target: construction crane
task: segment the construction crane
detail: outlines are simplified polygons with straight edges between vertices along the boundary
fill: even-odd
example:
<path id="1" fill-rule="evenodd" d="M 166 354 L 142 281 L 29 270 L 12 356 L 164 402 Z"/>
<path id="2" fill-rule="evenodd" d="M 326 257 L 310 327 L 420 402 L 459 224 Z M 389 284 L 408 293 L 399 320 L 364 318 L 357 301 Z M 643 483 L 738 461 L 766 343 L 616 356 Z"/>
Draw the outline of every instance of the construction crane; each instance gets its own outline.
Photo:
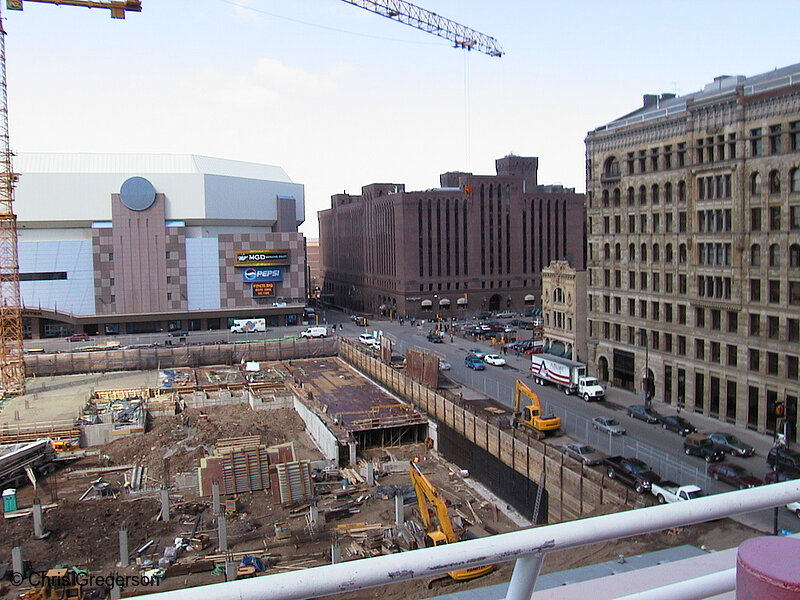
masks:
<path id="1" fill-rule="evenodd" d="M 496 39 L 403 0 L 342 0 L 350 4 L 451 41 L 454 47 L 470 50 L 474 49 L 493 57 L 501 57 L 504 53 Z"/>
<path id="2" fill-rule="evenodd" d="M 425 527 L 425 542 L 426 548 L 459 541 L 452 524 L 445 501 L 415 462 L 411 461 L 409 472 L 413 488 L 417 497 L 419 513 Z M 494 565 L 485 565 L 474 567 L 448 572 L 449 577 L 457 581 L 462 581 L 474 579 L 490 573 L 495 569 Z M 428 503 L 432 505 L 436 519 L 434 523 Z"/>
<path id="3" fill-rule="evenodd" d="M 18 243 L 16 216 L 13 210 L 14 185 L 18 178 L 12 168 L 12 155 L 9 138 L 5 42 L 5 32 L 0 18 L 0 393 L 8 397 L 25 393 L 25 371 L 23 351 L 22 312 L 19 278 Z M 32 2 L 110 9 L 112 18 L 124 18 L 127 11 L 141 12 L 141 0 L 24 0 Z M 6 0 L 8 10 L 23 10 L 23 0 Z"/>

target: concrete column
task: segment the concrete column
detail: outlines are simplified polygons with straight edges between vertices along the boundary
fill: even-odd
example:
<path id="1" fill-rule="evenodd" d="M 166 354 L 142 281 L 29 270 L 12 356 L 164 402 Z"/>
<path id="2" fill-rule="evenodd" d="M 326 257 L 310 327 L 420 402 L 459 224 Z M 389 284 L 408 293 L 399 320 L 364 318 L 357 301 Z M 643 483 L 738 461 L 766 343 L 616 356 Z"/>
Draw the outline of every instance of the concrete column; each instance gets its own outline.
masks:
<path id="1" fill-rule="evenodd" d="M 23 565 L 23 561 L 22 546 L 15 546 L 12 549 L 11 557 L 12 555 L 12 572 L 22 574 L 24 569 Z"/>
<path id="2" fill-rule="evenodd" d="M 219 552 L 225 552 L 228 550 L 227 539 L 227 530 L 226 523 L 224 515 L 218 515 L 217 519 L 218 523 L 218 530 Z"/>
<path id="3" fill-rule="evenodd" d="M 110 600 L 119 600 L 121 597 L 121 590 L 119 586 L 115 585 L 114 585 L 110 588 L 109 592 L 109 596 Z"/>
<path id="4" fill-rule="evenodd" d="M 167 489 L 161 489 L 161 521 L 169 521 L 169 497 Z"/>
<path id="5" fill-rule="evenodd" d="M 121 567 L 127 567 L 129 563 L 128 533 L 127 529 L 121 528 L 119 531 L 119 543 L 120 561 L 119 563 Z"/>
<path id="6" fill-rule="evenodd" d="M 218 481 L 213 481 L 212 486 L 213 515 L 217 515 L 221 514 L 220 507 L 220 492 L 219 485 Z"/>
<path id="7" fill-rule="evenodd" d="M 42 539 L 45 535 L 44 527 L 43 522 L 43 512 L 41 504 L 38 502 L 33 503 L 33 516 L 34 534 L 37 539 Z"/>
<path id="8" fill-rule="evenodd" d="M 331 563 L 336 564 L 341 562 L 341 551 L 339 541 L 337 538 L 332 541 L 331 552 Z"/>
<path id="9" fill-rule="evenodd" d="M 398 493 L 395 496 L 395 518 L 397 526 L 402 526 L 404 522 L 404 503 L 402 494 Z"/>
<path id="10" fill-rule="evenodd" d="M 374 465 L 372 461 L 367 461 L 366 470 L 366 475 L 365 479 L 368 486 L 375 486 L 374 473 Z"/>
<path id="11" fill-rule="evenodd" d="M 225 564 L 226 581 L 236 581 L 237 562 L 233 561 L 226 561 Z"/>
<path id="12" fill-rule="evenodd" d="M 351 441 L 353 442 L 348 442 L 349 456 L 349 464 L 348 466 L 352 467 L 357 464 L 356 451 L 356 445 L 355 441 Z"/>

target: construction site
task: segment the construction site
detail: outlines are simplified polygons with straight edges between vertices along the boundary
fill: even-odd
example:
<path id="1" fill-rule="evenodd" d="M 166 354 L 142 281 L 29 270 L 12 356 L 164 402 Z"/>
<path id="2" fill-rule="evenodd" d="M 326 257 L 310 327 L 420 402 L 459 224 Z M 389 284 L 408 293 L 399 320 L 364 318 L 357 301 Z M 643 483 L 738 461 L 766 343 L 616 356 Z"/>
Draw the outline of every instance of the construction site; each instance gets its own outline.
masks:
<path id="1" fill-rule="evenodd" d="M 448 390 L 432 355 L 411 352 L 404 369 L 383 360 L 392 356 L 388 342 L 379 354 L 338 339 L 336 355 L 278 361 L 246 361 L 214 367 L 176 366 L 155 371 L 111 373 L 96 379 L 72 376 L 43 377 L 29 385 L 30 393 L 11 400 L 0 414 L 5 452 L 0 458 L 5 493 L 1 548 L 6 573 L 37 573 L 60 567 L 80 573 L 137 575 L 139 584 L 95 592 L 128 596 L 307 568 L 481 536 L 644 505 L 642 498 L 540 442 L 508 427 L 509 409 L 466 389 Z M 731 522 L 678 530 L 553 557 L 546 568 L 555 570 L 681 544 L 733 545 L 753 533 Z M 499 565 L 478 574 L 461 574 L 382 591 L 380 597 L 429 597 L 440 587 L 457 590 L 507 581 L 512 566 Z M 19 584 L 3 583 L 3 597 L 42 593 L 26 579 Z M 538 487 L 543 465 L 548 475 L 548 490 Z M 81 597 L 91 597 L 89 587 L 80 590 Z"/>

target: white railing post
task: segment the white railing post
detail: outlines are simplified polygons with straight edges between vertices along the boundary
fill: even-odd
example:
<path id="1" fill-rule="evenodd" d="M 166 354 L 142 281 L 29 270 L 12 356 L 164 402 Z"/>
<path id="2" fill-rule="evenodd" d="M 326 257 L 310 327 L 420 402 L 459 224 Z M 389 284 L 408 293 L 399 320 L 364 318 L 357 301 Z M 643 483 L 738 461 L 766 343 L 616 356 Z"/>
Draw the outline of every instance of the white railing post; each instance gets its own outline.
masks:
<path id="1" fill-rule="evenodd" d="M 539 573 L 545 556 L 545 552 L 540 552 L 532 555 L 520 558 L 516 560 L 515 564 L 506 594 L 505 600 L 530 600 L 532 596 Z"/>

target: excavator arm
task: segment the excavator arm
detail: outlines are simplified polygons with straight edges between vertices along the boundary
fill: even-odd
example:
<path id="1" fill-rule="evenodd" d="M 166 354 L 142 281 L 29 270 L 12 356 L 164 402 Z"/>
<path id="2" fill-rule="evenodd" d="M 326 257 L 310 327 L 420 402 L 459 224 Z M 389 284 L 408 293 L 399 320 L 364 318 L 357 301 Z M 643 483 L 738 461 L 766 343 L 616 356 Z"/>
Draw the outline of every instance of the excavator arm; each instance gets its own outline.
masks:
<path id="1" fill-rule="evenodd" d="M 438 492 L 415 463 L 411 461 L 409 472 L 413 487 L 417 498 L 420 515 L 423 521 L 426 532 L 429 534 L 438 530 L 444 535 L 447 543 L 452 543 L 458 541 L 445 502 Z M 432 506 L 438 522 L 438 528 L 434 527 L 428 505 Z"/>

